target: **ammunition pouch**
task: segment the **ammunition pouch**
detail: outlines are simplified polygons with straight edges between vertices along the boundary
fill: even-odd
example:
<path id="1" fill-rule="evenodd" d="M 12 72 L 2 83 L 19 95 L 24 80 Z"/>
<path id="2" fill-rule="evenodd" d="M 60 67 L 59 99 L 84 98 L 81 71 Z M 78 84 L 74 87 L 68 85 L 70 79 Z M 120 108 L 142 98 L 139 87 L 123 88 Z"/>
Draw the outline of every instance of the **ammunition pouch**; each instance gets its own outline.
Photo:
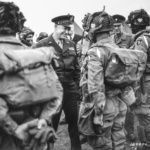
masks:
<path id="1" fill-rule="evenodd" d="M 123 90 L 121 94 L 121 98 L 123 101 L 124 102 L 125 102 L 127 106 L 129 106 L 133 104 L 136 100 L 135 94 L 133 88 L 130 86 L 127 87 Z"/>

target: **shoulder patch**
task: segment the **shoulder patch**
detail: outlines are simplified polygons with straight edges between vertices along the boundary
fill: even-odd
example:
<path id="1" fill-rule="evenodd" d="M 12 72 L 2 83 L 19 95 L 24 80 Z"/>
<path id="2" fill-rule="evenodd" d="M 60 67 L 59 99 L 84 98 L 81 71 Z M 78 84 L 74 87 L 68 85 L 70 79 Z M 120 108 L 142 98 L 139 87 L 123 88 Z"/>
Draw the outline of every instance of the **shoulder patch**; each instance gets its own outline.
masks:
<path id="1" fill-rule="evenodd" d="M 141 40 L 137 40 L 137 45 L 141 45 Z"/>

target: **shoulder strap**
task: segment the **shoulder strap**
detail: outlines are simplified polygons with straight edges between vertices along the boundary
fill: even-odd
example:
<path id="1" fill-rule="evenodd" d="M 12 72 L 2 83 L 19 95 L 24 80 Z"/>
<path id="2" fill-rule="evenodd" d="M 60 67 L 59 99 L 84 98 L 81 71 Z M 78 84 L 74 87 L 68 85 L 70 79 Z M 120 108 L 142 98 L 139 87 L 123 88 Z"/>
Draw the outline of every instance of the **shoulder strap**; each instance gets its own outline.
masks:
<path id="1" fill-rule="evenodd" d="M 148 46 L 148 43 L 147 38 L 143 35 L 143 38 L 145 43 L 148 49 L 149 44 Z"/>

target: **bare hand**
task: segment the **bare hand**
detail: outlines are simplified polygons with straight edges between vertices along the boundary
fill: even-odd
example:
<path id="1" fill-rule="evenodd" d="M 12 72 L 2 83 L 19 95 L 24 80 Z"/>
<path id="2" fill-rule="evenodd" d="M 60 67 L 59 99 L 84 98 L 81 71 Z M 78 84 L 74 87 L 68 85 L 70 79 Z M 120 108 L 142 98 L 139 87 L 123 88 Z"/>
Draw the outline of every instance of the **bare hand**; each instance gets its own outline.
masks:
<path id="1" fill-rule="evenodd" d="M 39 119 L 38 121 L 37 128 L 40 129 L 44 126 L 47 126 L 47 123 L 45 119 Z"/>
<path id="2" fill-rule="evenodd" d="M 30 124 L 38 125 L 37 124 L 38 119 L 36 119 L 34 120 L 29 122 L 19 125 L 15 131 L 15 136 L 19 139 L 23 141 L 25 141 L 28 137 L 28 133 L 27 132 L 29 123 Z"/>

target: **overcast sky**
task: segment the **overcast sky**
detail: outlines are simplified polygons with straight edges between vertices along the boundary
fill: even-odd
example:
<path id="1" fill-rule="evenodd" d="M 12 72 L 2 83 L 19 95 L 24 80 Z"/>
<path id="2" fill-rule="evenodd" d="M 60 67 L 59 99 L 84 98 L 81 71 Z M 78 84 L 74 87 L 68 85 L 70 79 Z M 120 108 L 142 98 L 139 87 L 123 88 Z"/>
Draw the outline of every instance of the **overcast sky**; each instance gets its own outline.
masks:
<path id="1" fill-rule="evenodd" d="M 24 25 L 28 26 L 37 33 L 44 31 L 45 31 L 50 34 L 53 30 L 54 26 L 52 22 L 51 23 L 51 19 L 57 16 L 62 15 L 71 14 L 75 16 L 75 20 L 80 27 L 82 26 L 81 20 L 82 20 L 84 16 L 87 12 L 91 13 L 102 10 L 104 5 L 106 6 L 105 11 L 111 15 L 118 14 L 123 15 L 127 18 L 130 12 L 136 10 L 141 9 L 141 8 L 145 9 L 148 13 L 150 16 L 150 0 L 11 0 L 20 7 L 20 9 L 24 14 L 27 20 L 26 24 Z"/>

